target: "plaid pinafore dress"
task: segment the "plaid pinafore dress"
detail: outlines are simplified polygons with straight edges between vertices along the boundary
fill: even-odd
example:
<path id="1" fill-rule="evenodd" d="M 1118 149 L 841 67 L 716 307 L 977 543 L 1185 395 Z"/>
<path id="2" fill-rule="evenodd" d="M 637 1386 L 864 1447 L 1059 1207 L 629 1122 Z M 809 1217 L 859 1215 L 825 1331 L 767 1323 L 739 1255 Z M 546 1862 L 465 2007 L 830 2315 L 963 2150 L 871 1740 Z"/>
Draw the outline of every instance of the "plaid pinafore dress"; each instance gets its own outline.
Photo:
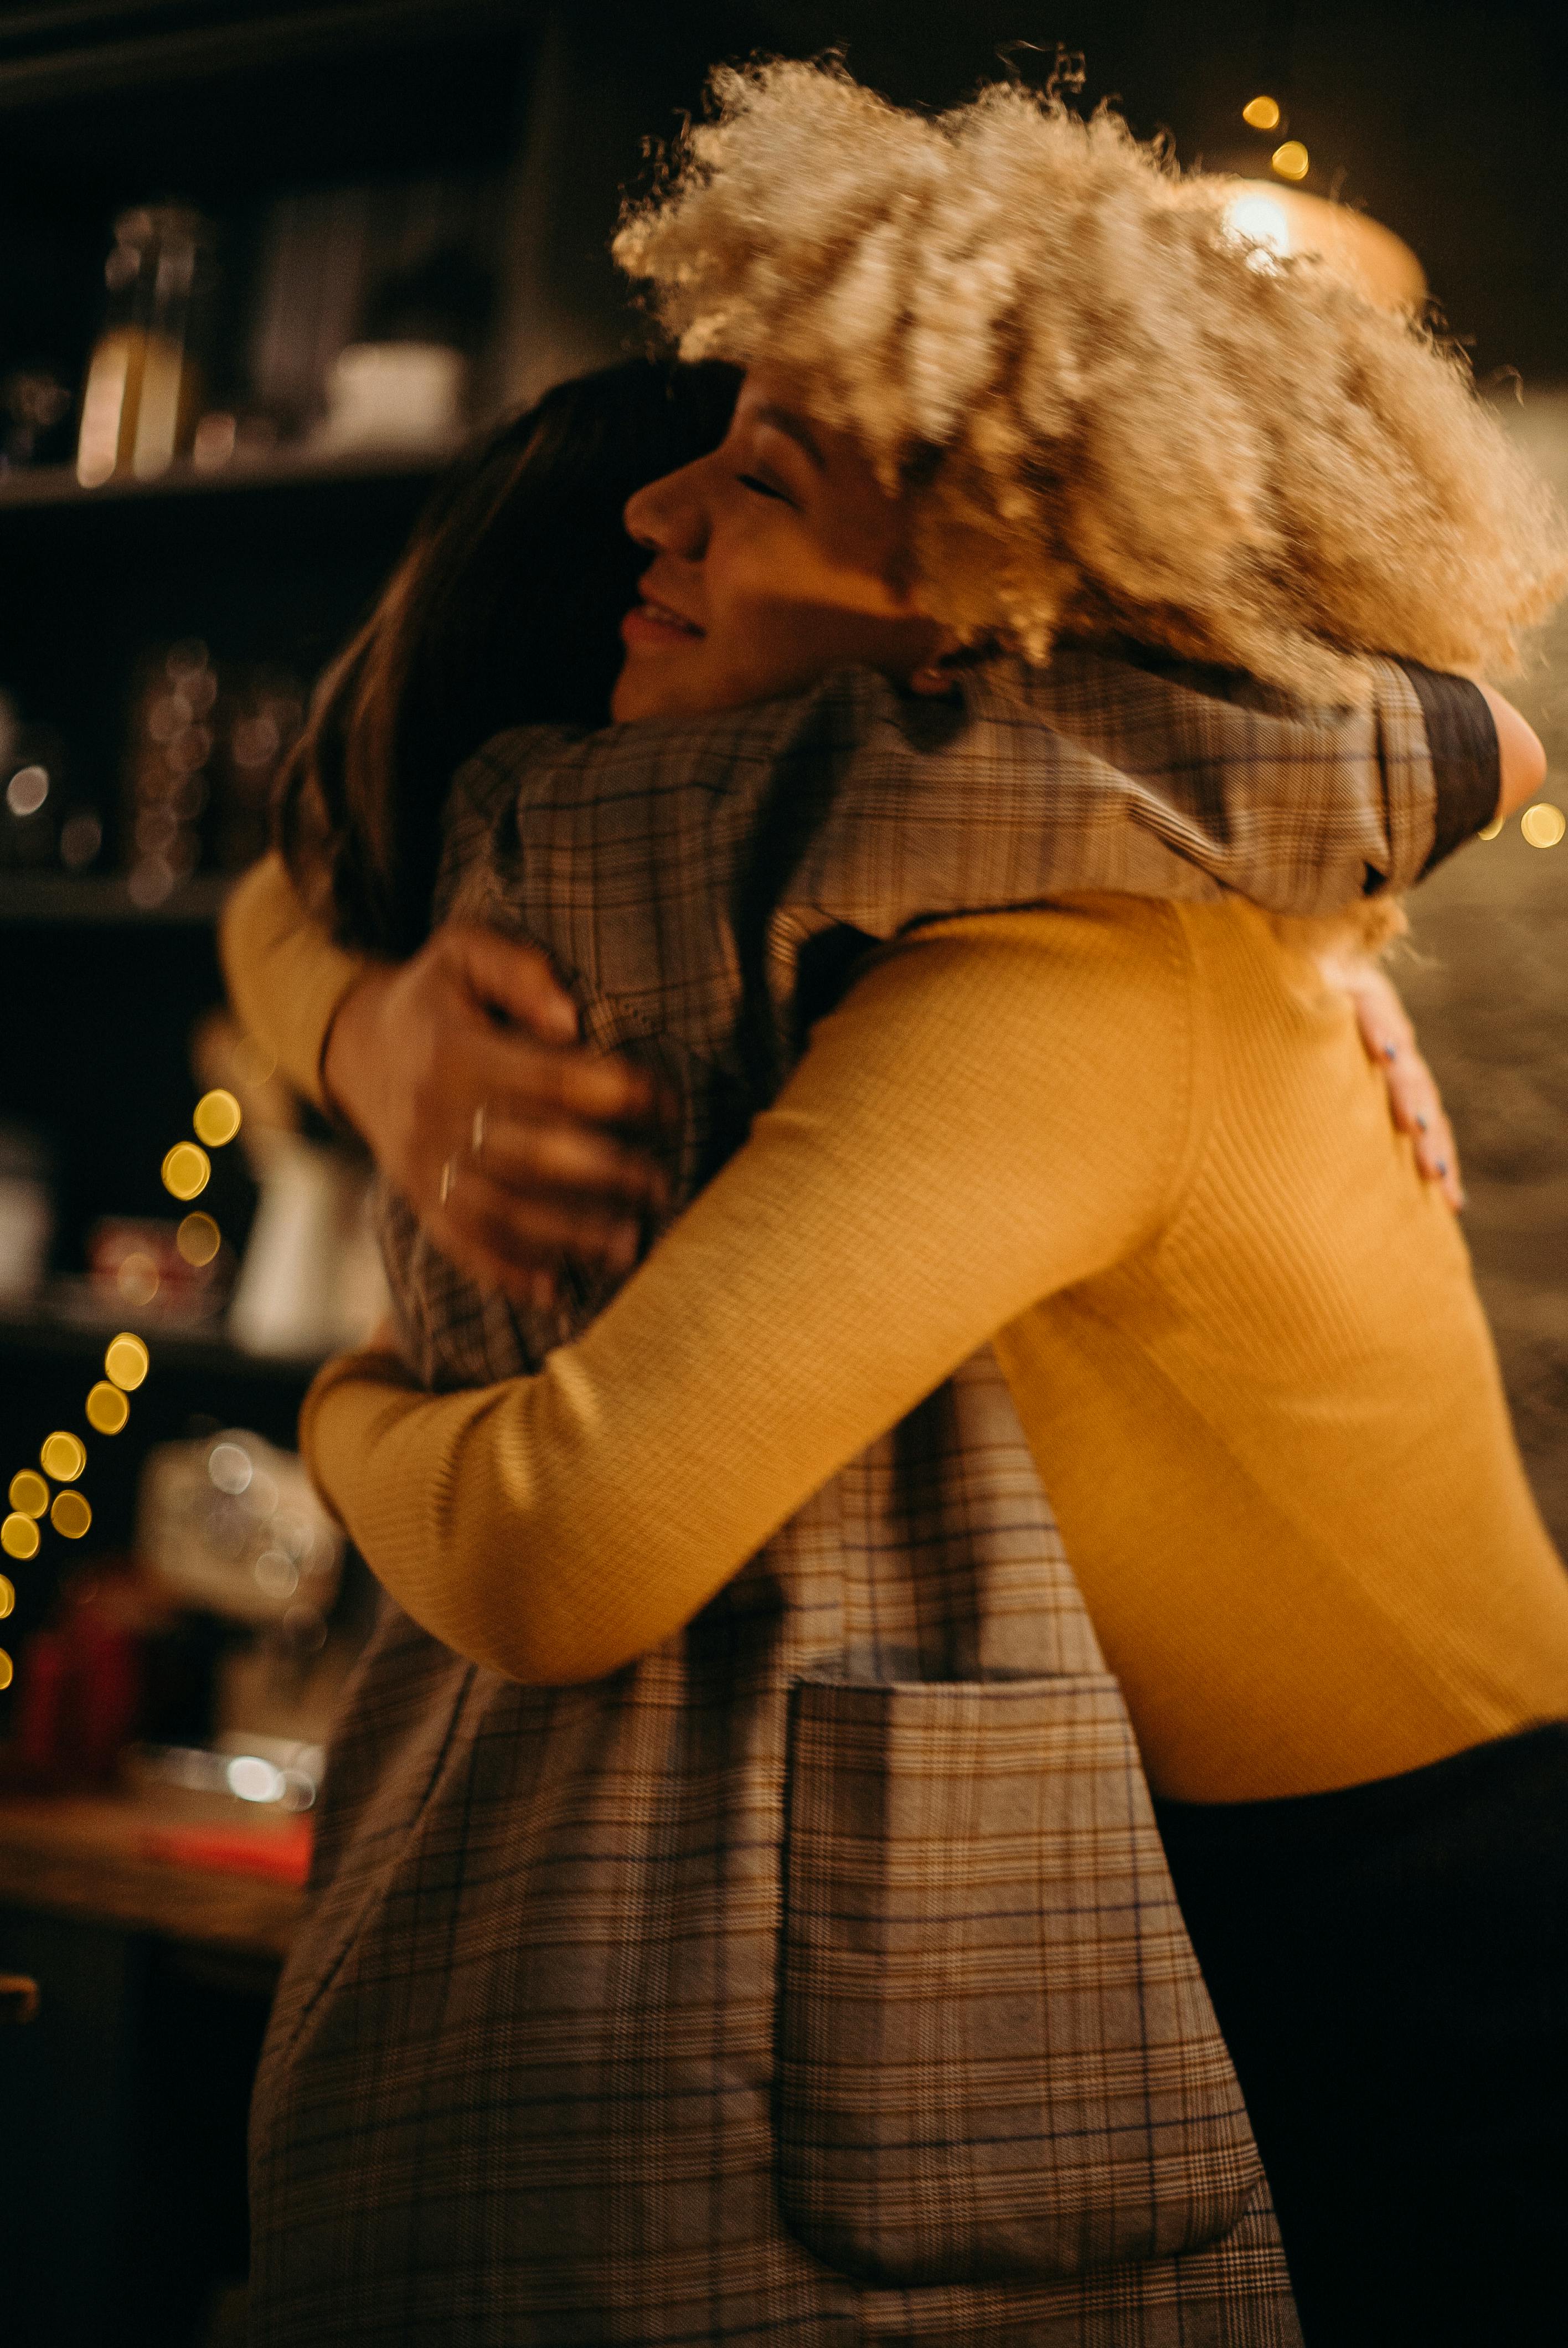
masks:
<path id="1" fill-rule="evenodd" d="M 254 2348 L 847 2347 L 851 2342 L 1104 2348 L 1288 2348 L 1299 2339 L 1279 2241 L 1239 2092 L 1180 1917 L 1120 1691 L 1106 1671 L 1003 1381 L 987 1350 L 822 1490 L 674 1640 L 598 1684 L 530 1689 L 457 1658 L 386 1601 L 340 1717 L 322 1812 L 313 1909 L 281 1986 L 252 2112 Z M 960 713 L 903 703 L 872 676 L 842 676 L 789 712 L 736 712 L 699 733 L 501 736 L 457 778 L 441 902 L 545 944 L 575 994 L 589 1037 L 656 1064 L 682 1100 L 674 1188 L 685 1198 L 742 1138 L 863 944 L 927 913 L 1033 901 L 1095 880 L 1163 895 L 1214 893 L 1215 881 L 1185 858 L 1179 775 L 1111 820 L 1105 779 L 1173 727 L 1167 681 L 1076 655 L 1027 689 Z M 464 1282 L 389 1200 L 385 1247 L 412 1360 L 436 1387 L 524 1372 L 559 1335 Z M 1418 703 L 1392 689 L 1413 796 L 1430 785 Z M 1281 721 L 1255 716 L 1250 755 L 1282 758 Z M 1042 766 L 1041 716 L 1066 728 Z M 604 1299 L 584 1289 L 569 1319 L 579 1326 Z"/>

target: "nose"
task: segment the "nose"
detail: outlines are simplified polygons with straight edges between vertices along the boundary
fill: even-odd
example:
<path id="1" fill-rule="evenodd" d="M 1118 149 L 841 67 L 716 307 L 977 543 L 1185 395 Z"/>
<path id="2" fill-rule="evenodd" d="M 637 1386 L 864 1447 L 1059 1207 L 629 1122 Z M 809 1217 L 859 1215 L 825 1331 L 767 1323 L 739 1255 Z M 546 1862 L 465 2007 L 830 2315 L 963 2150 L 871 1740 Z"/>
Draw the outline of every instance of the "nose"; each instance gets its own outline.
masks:
<path id="1" fill-rule="evenodd" d="M 692 562 L 701 562 L 706 551 L 709 532 L 709 515 L 704 491 L 706 458 L 695 461 L 643 487 L 629 499 L 623 512 L 624 525 L 634 542 L 658 553 L 670 554 Z"/>

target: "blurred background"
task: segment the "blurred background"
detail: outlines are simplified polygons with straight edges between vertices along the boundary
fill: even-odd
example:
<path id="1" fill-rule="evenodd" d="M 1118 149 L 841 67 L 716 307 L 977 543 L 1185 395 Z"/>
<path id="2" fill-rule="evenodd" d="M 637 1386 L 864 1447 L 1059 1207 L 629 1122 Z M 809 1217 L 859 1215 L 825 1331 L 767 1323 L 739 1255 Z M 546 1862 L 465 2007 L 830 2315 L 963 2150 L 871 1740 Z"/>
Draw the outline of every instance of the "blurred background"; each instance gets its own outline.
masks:
<path id="1" fill-rule="evenodd" d="M 242 2336 L 244 2101 L 277 1965 L 297 1916 L 330 1708 L 366 1626 L 371 1591 L 298 1474 L 293 1418 L 313 1365 L 374 1317 L 377 1273 L 364 1222 L 364 1169 L 283 1089 L 222 1011 L 213 926 L 227 885 L 263 848 L 269 793 L 321 664 L 364 613 L 443 462 L 466 434 L 567 374 L 642 344 L 604 251 L 620 201 L 721 58 L 843 47 L 853 70 L 902 101 L 943 105 L 1003 67 L 1039 84 L 1081 56 L 1083 104 L 1114 98 L 1140 134 L 1167 133 L 1178 160 L 1236 174 L 1251 232 L 1286 242 L 1325 235 L 1324 198 L 1394 233 L 1351 232 L 1347 263 L 1427 284 L 1498 410 L 1568 497 L 1568 11 L 1554 5 L 1329 0 L 1159 7 L 1136 0 L 757 0 L 757 5 L 520 5 L 520 0 L 34 0 L 0 9 L 0 1474 L 10 1480 L 0 1570 L 0 2322 L 7 2340 L 220 2347 Z M 1414 942 L 1398 973 L 1460 1134 L 1474 1252 L 1542 1509 L 1568 1548 L 1568 851 L 1556 770 L 1534 809 L 1449 864 L 1412 905 Z M 1568 628 L 1555 631 L 1516 694 L 1559 767 L 1568 765 Z"/>

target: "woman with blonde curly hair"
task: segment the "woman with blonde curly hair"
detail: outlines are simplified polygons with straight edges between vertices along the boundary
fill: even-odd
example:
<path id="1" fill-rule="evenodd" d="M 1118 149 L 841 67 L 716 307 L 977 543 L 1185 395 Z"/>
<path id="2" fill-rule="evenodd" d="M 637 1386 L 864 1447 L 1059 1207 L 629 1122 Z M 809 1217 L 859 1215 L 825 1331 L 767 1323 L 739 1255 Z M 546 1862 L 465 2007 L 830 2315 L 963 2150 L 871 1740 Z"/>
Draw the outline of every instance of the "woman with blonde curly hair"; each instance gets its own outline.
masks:
<path id="1" fill-rule="evenodd" d="M 721 78 L 719 113 L 620 243 L 690 355 L 748 370 L 723 445 L 636 494 L 632 534 L 654 551 L 626 628 L 615 715 L 661 722 L 523 773 L 508 750 L 473 762 L 450 812 L 443 901 L 551 947 L 606 1042 L 651 1034 L 651 1003 L 685 1080 L 686 1189 L 726 1081 L 754 1112 L 746 1139 L 581 1334 L 514 1323 L 520 1367 L 435 1397 L 381 1351 L 333 1365 L 312 1392 L 303 1440 L 323 1487 L 393 1595 L 486 1675 L 516 1682 L 528 1704 L 464 1766 L 465 1817 L 492 1781 L 516 1784 L 510 1836 L 437 1841 L 364 1795 L 366 1849 L 414 1841 L 411 1915 L 516 1875 L 512 1942 L 446 1925 L 452 1972 L 418 1974 L 365 1922 L 393 1878 L 364 1859 L 330 1950 L 332 1993 L 302 1982 L 287 2023 L 323 2077 L 354 2077 L 353 2001 L 390 1984 L 392 2074 L 359 2079 L 396 2191 L 505 1952 L 527 1987 L 497 2020 L 518 2038 L 543 1999 L 530 2089 L 484 2140 L 520 2191 L 494 2271 L 505 2299 L 455 2302 L 453 2339 L 1111 2341 L 1132 2305 L 1092 2288 L 1140 2257 L 1163 2274 L 1137 2337 L 1286 2341 L 1289 2321 L 1232 2275 L 1233 2306 L 1199 2279 L 1215 2243 L 1240 2240 L 1242 2142 L 1085 2019 L 1117 2000 L 1110 1940 L 1080 1947 L 1081 1850 L 1139 1846 L 1134 1819 L 1073 1810 L 1083 1736 L 1120 1700 L 1085 1652 L 1035 1640 L 1050 1575 L 1011 1465 L 983 1519 L 995 1432 L 948 1453 L 944 1550 L 920 1414 L 972 1426 L 976 1347 L 994 1344 L 1119 1685 L 1276 2195 L 1306 2330 L 1314 2343 L 1551 2337 L 1567 1914 L 1558 1815 L 1568 1776 L 1568 1586 L 1532 1507 L 1460 1241 L 1390 1126 L 1342 995 L 1323 980 L 1313 941 L 1220 890 L 1044 886 L 1019 848 L 1041 718 L 1098 707 L 1108 655 L 1153 680 L 1176 662 L 1212 664 L 1197 689 L 1275 715 L 1307 688 L 1395 724 L 1387 662 L 1501 664 L 1565 572 L 1560 531 L 1451 367 L 1412 327 L 1229 240 L 1204 184 L 1175 182 L 1110 121 L 1079 123 L 1010 89 L 936 123 L 894 113 L 838 76 L 803 67 Z M 887 950 L 854 936 L 814 998 L 802 946 L 817 913 L 855 901 L 815 831 L 760 803 L 789 868 L 759 905 L 743 839 L 728 893 L 698 885 L 712 829 L 751 804 L 709 765 L 677 771 L 681 727 L 701 713 L 804 695 L 789 743 L 858 758 L 879 726 L 887 805 L 852 834 L 862 857 L 907 854 L 897 803 L 985 711 L 993 767 L 939 801 L 964 885 L 862 872 Z M 393 1249 L 406 1344 L 430 1384 L 501 1343 L 483 1300 L 433 1289 L 406 1227 Z M 573 2096 L 574 2040 L 623 1993 L 616 2091 L 639 2127 L 671 2096 L 689 2134 L 661 2134 L 662 2173 Z M 815 1496 L 866 1451 L 865 1581 L 828 1577 Z M 319 2100 L 291 2139 L 278 2051 L 257 2134 L 276 2192 L 333 2140 Z M 1061 2148 L 1028 2132 L 1034 2098 L 1081 2096 L 1084 2135 L 1126 2136 L 1087 2187 Z M 1307 770 L 1282 754 L 1242 818 L 1292 859 Z M 503 1116 L 481 1117 L 452 1183 L 488 1181 L 517 1146 Z M 395 1731 L 439 1787 L 461 1715 Z M 415 2336 L 384 2275 L 354 2337 Z M 602 2194 L 602 2243 L 531 2222 Z M 452 2180 L 423 2216 L 438 2267 L 460 2224 Z M 819 681 L 846 661 L 901 680 L 907 693 Z M 1055 778 L 1062 822 L 1094 823 L 1091 789 Z M 1138 1975 L 1146 2034 L 1180 1963 Z M 751 1919 L 740 1941 L 709 1941 L 705 1901 Z M 727 2034 L 726 1965 L 762 2037 Z M 1153 2105 L 1189 2131 L 1185 2192 Z M 782 2233 L 750 2230 L 774 2165 Z M 355 2180 L 353 2233 L 363 2266 L 374 2199 Z M 651 2044 L 626 2016 L 688 2016 Z M 1124 751 L 1154 705 L 1122 705 Z"/>

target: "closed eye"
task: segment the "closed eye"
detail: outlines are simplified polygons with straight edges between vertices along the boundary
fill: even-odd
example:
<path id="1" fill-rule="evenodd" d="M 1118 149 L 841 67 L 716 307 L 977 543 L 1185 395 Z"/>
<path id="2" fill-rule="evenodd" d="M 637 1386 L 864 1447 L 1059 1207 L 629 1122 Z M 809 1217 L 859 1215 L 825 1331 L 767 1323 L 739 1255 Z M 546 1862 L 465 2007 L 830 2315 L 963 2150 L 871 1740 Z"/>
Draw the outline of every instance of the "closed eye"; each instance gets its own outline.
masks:
<path id="1" fill-rule="evenodd" d="M 779 487 L 762 477 L 747 473 L 741 473 L 736 477 L 740 484 L 755 494 L 794 507 L 797 502 Z"/>

